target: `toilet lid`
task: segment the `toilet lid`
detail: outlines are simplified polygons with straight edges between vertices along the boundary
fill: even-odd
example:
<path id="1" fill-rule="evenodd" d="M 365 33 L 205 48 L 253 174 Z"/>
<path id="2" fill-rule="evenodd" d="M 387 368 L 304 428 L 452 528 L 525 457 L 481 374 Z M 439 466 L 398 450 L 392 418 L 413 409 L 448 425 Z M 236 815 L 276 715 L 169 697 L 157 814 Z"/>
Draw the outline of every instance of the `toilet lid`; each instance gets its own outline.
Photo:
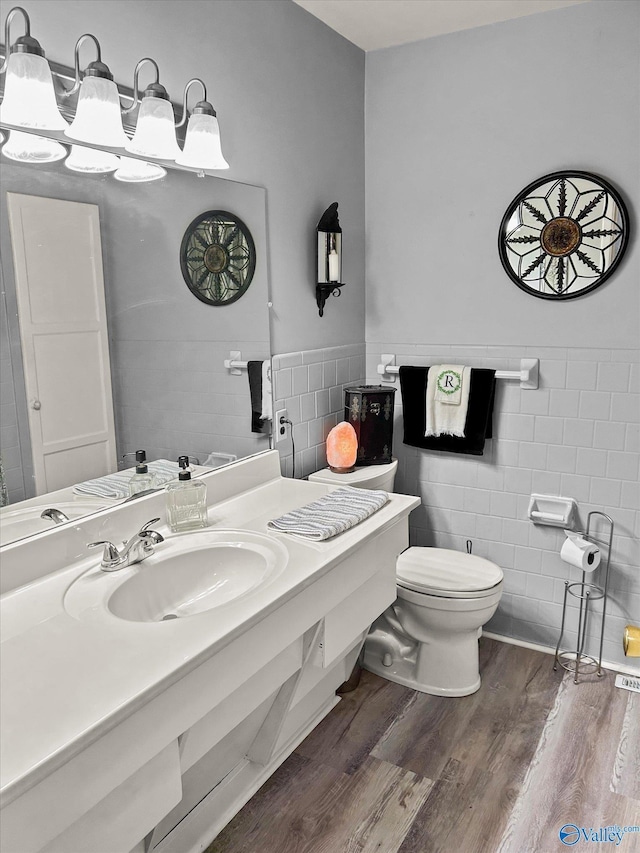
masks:
<path id="1" fill-rule="evenodd" d="M 399 556 L 396 565 L 396 575 L 398 584 L 406 589 L 448 597 L 472 596 L 491 589 L 503 580 L 503 572 L 495 563 L 480 557 L 452 550 L 428 547 L 411 547 Z"/>

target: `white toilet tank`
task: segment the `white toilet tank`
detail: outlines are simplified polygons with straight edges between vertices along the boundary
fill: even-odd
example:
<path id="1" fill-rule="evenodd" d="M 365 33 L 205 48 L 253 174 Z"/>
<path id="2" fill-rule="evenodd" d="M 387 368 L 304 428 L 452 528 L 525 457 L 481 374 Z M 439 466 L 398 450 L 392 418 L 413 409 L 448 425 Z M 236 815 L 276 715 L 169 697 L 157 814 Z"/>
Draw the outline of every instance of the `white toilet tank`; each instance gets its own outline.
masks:
<path id="1" fill-rule="evenodd" d="M 309 481 L 334 485 L 349 486 L 367 489 L 378 489 L 393 493 L 394 482 L 398 464 L 397 459 L 393 459 L 391 463 L 358 467 L 351 473 L 345 474 L 333 473 L 329 467 L 309 475 Z"/>

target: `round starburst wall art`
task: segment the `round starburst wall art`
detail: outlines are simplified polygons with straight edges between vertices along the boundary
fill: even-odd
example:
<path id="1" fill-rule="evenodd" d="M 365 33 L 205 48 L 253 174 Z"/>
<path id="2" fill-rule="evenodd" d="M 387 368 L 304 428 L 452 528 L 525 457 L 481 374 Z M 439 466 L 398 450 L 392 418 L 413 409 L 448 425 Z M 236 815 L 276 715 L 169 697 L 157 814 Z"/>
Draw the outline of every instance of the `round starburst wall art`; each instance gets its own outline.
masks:
<path id="1" fill-rule="evenodd" d="M 550 174 L 530 184 L 510 204 L 503 218 L 499 233 L 499 253 L 505 271 L 518 286 L 529 294 L 546 299 L 569 299 L 586 294 L 602 284 L 614 271 L 623 257 L 629 238 L 628 216 L 624 203 L 616 190 L 603 179 L 593 174 L 576 171 L 567 171 Z"/>
<path id="2" fill-rule="evenodd" d="M 188 287 L 196 297 L 207 304 L 219 306 L 232 304 L 245 293 L 250 285 L 255 271 L 256 255 L 254 241 L 246 225 L 234 214 L 221 210 L 212 210 L 202 214 L 192 221 L 185 232 L 180 249 L 180 260 L 182 273 Z"/>

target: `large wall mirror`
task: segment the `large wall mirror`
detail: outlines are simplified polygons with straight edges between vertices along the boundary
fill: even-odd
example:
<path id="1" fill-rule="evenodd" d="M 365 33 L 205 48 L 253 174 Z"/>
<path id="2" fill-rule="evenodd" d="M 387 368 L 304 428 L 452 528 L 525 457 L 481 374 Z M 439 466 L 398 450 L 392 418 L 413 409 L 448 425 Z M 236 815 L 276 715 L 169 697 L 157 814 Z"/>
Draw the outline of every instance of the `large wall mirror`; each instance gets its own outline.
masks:
<path id="1" fill-rule="evenodd" d="M 183 171 L 169 171 L 163 179 L 147 183 L 120 183 L 108 175 L 76 175 L 60 163 L 32 166 L 1 158 L 2 182 L 0 232 L 2 291 L 0 334 L 2 365 L 2 417 L 0 444 L 9 504 L 1 515 L 31 507 L 33 500 L 96 475 L 87 452 L 77 471 L 68 472 L 52 458 L 47 465 L 48 487 L 36 487 L 35 470 L 43 438 L 39 419 L 44 408 L 58 405 L 60 417 L 72 420 L 77 432 L 90 429 L 112 405 L 115 427 L 114 464 L 119 468 L 132 466 L 122 455 L 144 448 L 150 460 L 170 459 L 185 453 L 203 462 L 210 454 L 240 458 L 268 449 L 268 436 L 251 432 L 251 404 L 247 371 L 232 372 L 223 364 L 232 351 L 240 351 L 242 361 L 270 358 L 265 189 L 232 181 Z M 242 298 L 223 306 L 204 305 L 185 286 L 180 266 L 180 248 L 185 230 L 201 212 L 214 209 L 230 211 L 246 224 L 255 242 L 256 262 L 254 278 Z M 19 311 L 24 283 L 16 266 L 23 265 L 27 282 L 34 264 L 40 265 L 39 317 L 57 335 L 67 318 L 76 318 L 94 297 L 91 287 L 96 274 L 92 266 L 72 291 L 65 263 L 74 251 L 85 251 L 90 265 L 93 235 L 101 249 L 108 346 L 108 384 L 85 381 L 86 350 L 82 346 L 82 330 L 67 329 L 70 351 L 61 336 L 37 340 L 37 399 L 29 391 L 28 372 L 35 369 L 25 361 L 25 317 Z M 38 532 L 27 512 L 23 524 L 0 524 L 1 544 Z M 105 501 L 73 497 L 76 517 L 103 508 Z M 38 211 L 36 228 L 29 219 L 31 209 Z M 35 297 L 27 291 L 26 299 L 35 305 Z M 46 240 L 47 252 L 36 251 Z M 41 530 L 55 521 L 44 519 Z M 50 277 L 41 267 L 50 264 Z"/>

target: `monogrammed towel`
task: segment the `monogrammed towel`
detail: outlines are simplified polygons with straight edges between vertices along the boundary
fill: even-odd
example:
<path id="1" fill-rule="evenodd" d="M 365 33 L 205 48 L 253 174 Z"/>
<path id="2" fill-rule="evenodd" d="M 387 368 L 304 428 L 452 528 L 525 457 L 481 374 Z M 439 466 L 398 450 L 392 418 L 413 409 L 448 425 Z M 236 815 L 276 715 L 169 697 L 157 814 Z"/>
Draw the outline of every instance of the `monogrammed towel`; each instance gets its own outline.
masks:
<path id="1" fill-rule="evenodd" d="M 465 425 L 468 409 L 471 368 L 455 365 L 434 365 L 429 371 L 427 384 L 425 405 L 426 411 L 426 422 L 425 437 L 444 435 L 465 438 Z"/>

